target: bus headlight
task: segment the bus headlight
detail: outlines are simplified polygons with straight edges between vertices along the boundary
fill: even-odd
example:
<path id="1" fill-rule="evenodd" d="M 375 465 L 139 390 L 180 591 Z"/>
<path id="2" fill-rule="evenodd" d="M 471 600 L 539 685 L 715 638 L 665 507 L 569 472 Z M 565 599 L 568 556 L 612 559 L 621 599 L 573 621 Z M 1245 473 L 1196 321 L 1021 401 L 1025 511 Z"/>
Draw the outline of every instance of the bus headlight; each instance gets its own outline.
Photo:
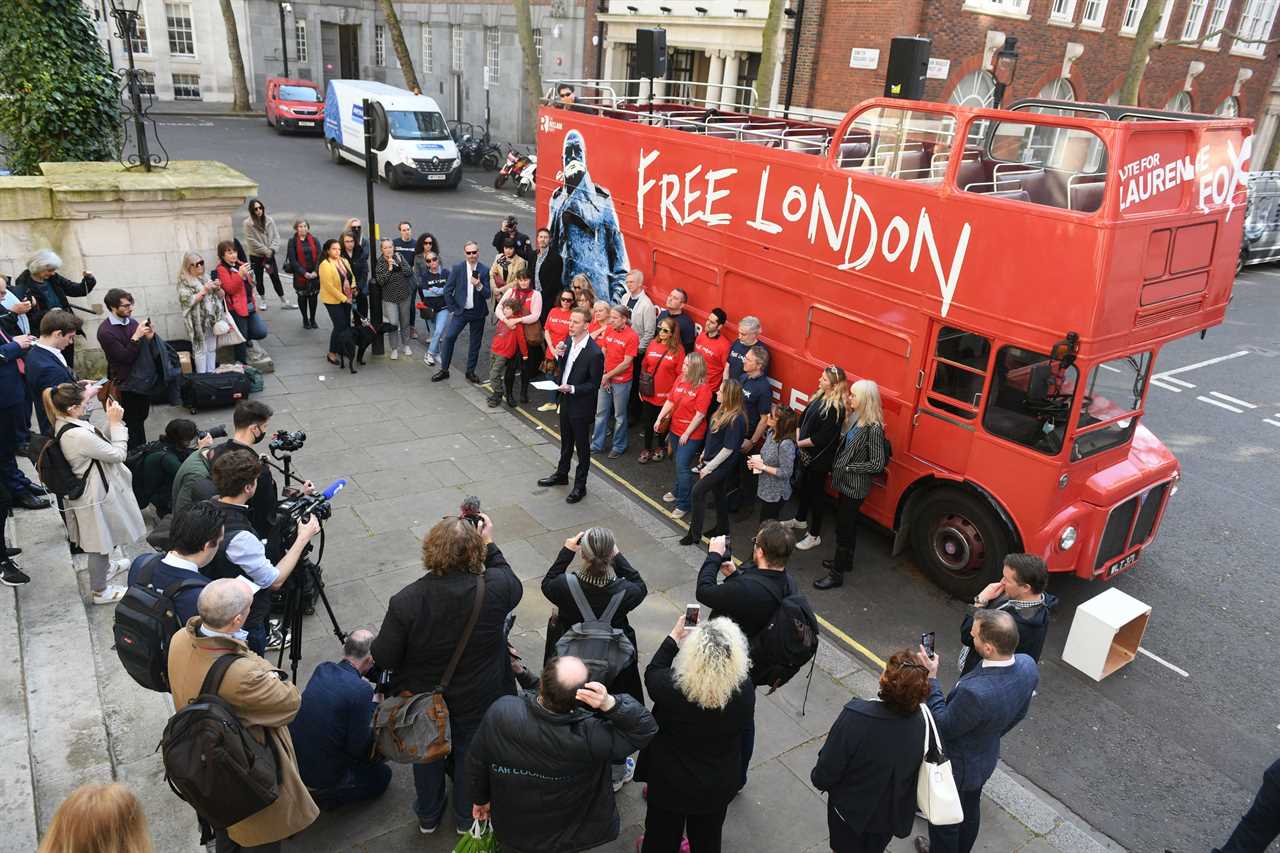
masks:
<path id="1" fill-rule="evenodd" d="M 1058 543 L 1060 549 L 1064 551 L 1068 551 L 1075 545 L 1077 538 L 1077 528 L 1073 525 L 1069 525 L 1061 532 Z"/>

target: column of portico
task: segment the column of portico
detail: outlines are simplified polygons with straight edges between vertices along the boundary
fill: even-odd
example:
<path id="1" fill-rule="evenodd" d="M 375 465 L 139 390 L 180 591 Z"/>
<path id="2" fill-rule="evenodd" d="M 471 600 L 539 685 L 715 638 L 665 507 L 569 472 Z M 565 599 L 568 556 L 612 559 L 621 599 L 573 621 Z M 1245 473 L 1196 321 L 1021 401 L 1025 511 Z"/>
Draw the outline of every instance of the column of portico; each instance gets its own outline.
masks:
<path id="1" fill-rule="evenodd" d="M 732 110 L 736 108 L 737 91 L 735 88 L 738 82 L 740 59 L 740 53 L 736 51 L 730 51 L 725 59 L 720 97 L 721 108 L 725 110 Z"/>
<path id="2" fill-rule="evenodd" d="M 710 59 L 706 91 L 706 108 L 718 108 L 720 101 L 721 83 L 723 78 L 725 55 L 723 51 L 715 50 L 709 50 L 705 53 Z"/>

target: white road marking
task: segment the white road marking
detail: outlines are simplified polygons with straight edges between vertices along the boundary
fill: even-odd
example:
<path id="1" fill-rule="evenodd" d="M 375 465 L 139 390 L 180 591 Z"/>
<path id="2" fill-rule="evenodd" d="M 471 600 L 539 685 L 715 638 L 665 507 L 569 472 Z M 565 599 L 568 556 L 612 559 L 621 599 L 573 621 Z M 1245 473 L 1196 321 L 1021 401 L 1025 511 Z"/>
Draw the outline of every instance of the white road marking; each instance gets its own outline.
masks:
<path id="1" fill-rule="evenodd" d="M 1256 409 L 1258 406 L 1231 396 L 1214 391 L 1210 391 L 1209 394 L 1214 397 L 1250 409 Z"/>
<path id="2" fill-rule="evenodd" d="M 1121 373 L 1121 370 L 1104 363 L 1098 365 L 1104 369 L 1112 372 Z"/>
<path id="3" fill-rule="evenodd" d="M 1210 404 L 1235 413 L 1243 413 L 1243 410 L 1209 397 L 1208 397 L 1202 395 L 1197 397 L 1197 400 Z"/>
<path id="4" fill-rule="evenodd" d="M 1150 380 L 1150 384 L 1176 393 L 1181 393 L 1182 389 L 1173 385 L 1165 384 L 1160 380 L 1154 377 Z"/>
<path id="5" fill-rule="evenodd" d="M 1154 654 L 1142 647 L 1138 647 L 1138 652 L 1148 657 L 1185 678 L 1189 678 L 1189 673 Z"/>
<path id="6" fill-rule="evenodd" d="M 1271 419 L 1264 418 L 1263 422 L 1279 428 L 1280 428 L 1280 421 L 1276 421 Z"/>
<path id="7" fill-rule="evenodd" d="M 1174 377 L 1162 376 L 1161 378 L 1165 381 L 1173 383 L 1189 389 L 1197 387 L 1196 385 Z"/>
<path id="8" fill-rule="evenodd" d="M 1247 350 L 1242 350 L 1231 354 L 1211 359 L 1206 360 L 1182 367 L 1171 370 L 1161 372 L 1155 375 L 1160 378 L 1166 378 L 1175 374 L 1182 373 L 1203 367 L 1244 356 L 1251 353 Z"/>

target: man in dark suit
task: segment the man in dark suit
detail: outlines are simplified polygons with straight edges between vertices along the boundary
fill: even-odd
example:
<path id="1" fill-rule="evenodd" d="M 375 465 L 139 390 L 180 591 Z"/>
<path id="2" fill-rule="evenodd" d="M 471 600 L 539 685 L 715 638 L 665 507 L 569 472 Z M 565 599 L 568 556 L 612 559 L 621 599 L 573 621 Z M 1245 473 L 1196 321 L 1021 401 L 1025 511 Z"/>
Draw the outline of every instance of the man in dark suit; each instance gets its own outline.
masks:
<path id="1" fill-rule="evenodd" d="M 545 325 L 547 315 L 557 303 L 557 298 L 562 289 L 563 261 L 555 247 L 551 246 L 550 230 L 544 227 L 539 229 L 536 236 L 537 246 L 537 253 L 532 262 L 533 276 L 541 295 L 542 307 L 541 322 Z"/>
<path id="2" fill-rule="evenodd" d="M 916 853 L 970 853 L 979 833 L 981 790 L 998 763 L 1000 739 L 1025 717 L 1038 681 L 1038 666 L 1030 656 L 1015 653 L 1019 639 L 1018 625 L 1008 611 L 980 610 L 974 614 L 972 633 L 974 651 L 982 657 L 982 665 L 960 678 L 944 700 L 937 678 L 940 657 L 930 657 L 922 646 L 917 660 L 929 670 L 931 691 L 927 701 L 952 768 L 964 815 L 963 823 L 947 826 L 930 825 L 929 839 L 915 838 Z"/>
<path id="3" fill-rule="evenodd" d="M 44 487 L 30 481 L 16 464 L 16 452 L 28 439 L 30 412 L 23 372 L 25 368 L 24 359 L 37 339 L 30 334 L 12 334 L 17 330 L 0 323 L 0 484 L 10 492 L 13 503 L 28 509 L 42 509 L 50 506 Z M 6 557 L 0 554 L 0 562 Z"/>
<path id="4" fill-rule="evenodd" d="M 590 442 L 598 393 L 601 385 L 604 368 L 604 353 L 587 331 L 590 315 L 586 309 L 574 308 L 570 316 L 569 337 L 559 345 L 556 355 L 557 372 L 560 377 L 560 404 L 559 425 L 561 436 L 561 454 L 555 473 L 538 481 L 539 486 L 566 485 L 573 453 L 576 447 L 578 462 L 573 488 L 565 499 L 569 504 L 577 503 L 585 496 L 590 460 Z"/>
<path id="5" fill-rule="evenodd" d="M 449 326 L 445 333 L 440 363 L 441 369 L 431 377 L 431 381 L 438 382 L 447 379 L 455 345 L 464 327 L 470 327 L 466 368 L 466 379 L 478 385 L 481 381 L 476 372 L 490 296 L 489 270 L 479 259 L 478 245 L 473 240 L 464 245 L 465 261 L 455 265 L 450 272 L 445 291 L 446 306 L 450 316 Z"/>
<path id="6" fill-rule="evenodd" d="M 25 356 L 26 371 L 25 376 L 29 396 L 34 405 L 41 434 L 52 436 L 51 426 L 44 411 L 42 394 L 44 390 L 65 382 L 77 381 L 63 354 L 72 344 L 82 325 L 82 321 L 69 311 L 55 309 L 45 314 L 40 323 L 40 336 Z"/>

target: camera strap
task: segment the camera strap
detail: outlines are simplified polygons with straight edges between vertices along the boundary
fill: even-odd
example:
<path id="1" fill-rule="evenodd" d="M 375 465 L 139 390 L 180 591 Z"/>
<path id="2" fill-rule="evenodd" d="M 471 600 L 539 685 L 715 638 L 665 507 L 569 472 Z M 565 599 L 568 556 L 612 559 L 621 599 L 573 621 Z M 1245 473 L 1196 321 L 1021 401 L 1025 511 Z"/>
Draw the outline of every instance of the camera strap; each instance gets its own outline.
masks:
<path id="1" fill-rule="evenodd" d="M 464 650 L 478 620 L 483 602 L 485 587 L 485 579 L 483 571 L 478 577 L 474 602 L 472 609 L 457 645 L 443 675 L 438 689 L 442 691 L 447 687 L 455 671 Z"/>

